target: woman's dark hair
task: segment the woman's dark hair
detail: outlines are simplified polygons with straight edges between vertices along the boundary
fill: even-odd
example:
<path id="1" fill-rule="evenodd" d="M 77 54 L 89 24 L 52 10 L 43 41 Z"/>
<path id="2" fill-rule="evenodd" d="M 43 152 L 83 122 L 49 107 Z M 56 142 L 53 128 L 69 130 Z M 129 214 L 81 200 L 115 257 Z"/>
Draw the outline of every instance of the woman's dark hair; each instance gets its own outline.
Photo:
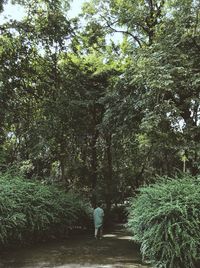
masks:
<path id="1" fill-rule="evenodd" d="M 102 206 L 102 202 L 100 201 L 97 202 L 97 207 L 101 207 Z"/>

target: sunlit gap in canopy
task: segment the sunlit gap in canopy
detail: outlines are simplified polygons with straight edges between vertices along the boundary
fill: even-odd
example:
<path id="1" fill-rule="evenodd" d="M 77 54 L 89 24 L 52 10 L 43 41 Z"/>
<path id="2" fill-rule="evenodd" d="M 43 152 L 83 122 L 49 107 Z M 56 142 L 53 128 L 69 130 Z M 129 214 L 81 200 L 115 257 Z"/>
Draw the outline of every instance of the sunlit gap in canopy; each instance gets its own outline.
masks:
<path id="1" fill-rule="evenodd" d="M 26 9 L 21 5 L 17 4 L 13 4 L 12 5 L 11 0 L 9 0 L 7 4 L 4 5 L 4 10 L 0 15 L 0 24 L 2 24 L 10 21 L 11 20 L 21 21 L 27 14 L 26 13 Z M 74 1 L 70 1 L 70 9 L 65 13 L 67 18 L 71 19 L 79 16 L 79 21 L 79 23 L 80 27 L 84 27 L 87 23 L 83 17 L 78 15 L 82 14 L 81 13 L 83 4 L 87 0 L 72 0 Z M 113 42 L 118 45 L 122 40 L 123 38 L 123 34 L 119 32 L 113 32 L 112 34 L 108 34 L 106 37 L 106 42 L 107 44 L 111 44 Z M 97 16 L 98 18 L 98 13 Z"/>
<path id="2" fill-rule="evenodd" d="M 19 21 L 22 20 L 25 15 L 25 8 L 22 6 L 18 4 L 11 4 L 11 1 L 8 1 L 8 3 L 4 5 L 4 10 L 0 15 L 0 24 L 5 23 L 11 20 L 15 20 Z"/>
<path id="3" fill-rule="evenodd" d="M 4 10 L 0 15 L 0 23 L 4 23 L 7 22 L 12 19 L 13 20 L 21 21 L 26 15 L 26 11 L 25 8 L 21 5 L 17 4 L 13 4 L 12 5 L 11 0 L 9 0 L 7 4 L 4 5 Z M 82 5 L 85 1 L 86 0 L 72 0 L 74 1 L 70 1 L 70 8 L 68 12 L 66 13 L 68 18 L 72 18 L 77 16 L 81 11 Z"/>

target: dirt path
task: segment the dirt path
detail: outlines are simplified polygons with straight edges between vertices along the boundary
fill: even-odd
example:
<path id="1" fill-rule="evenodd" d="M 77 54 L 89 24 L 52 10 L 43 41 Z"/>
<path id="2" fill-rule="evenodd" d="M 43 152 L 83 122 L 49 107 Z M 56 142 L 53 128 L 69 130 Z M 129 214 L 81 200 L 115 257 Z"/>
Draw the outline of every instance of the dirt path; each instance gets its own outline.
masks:
<path id="1" fill-rule="evenodd" d="M 130 237 L 121 229 L 117 228 L 115 231 L 104 234 L 103 240 L 95 240 L 92 235 L 83 235 L 74 237 L 61 242 L 44 243 L 36 246 L 31 246 L 27 248 L 19 249 L 11 252 L 9 251 L 2 252 L 0 255 L 0 268 L 42 268 L 46 267 L 67 268 L 78 268 L 82 267 L 87 268 L 146 268 L 148 267 L 141 263 L 141 257 L 138 248 L 130 241 Z"/>

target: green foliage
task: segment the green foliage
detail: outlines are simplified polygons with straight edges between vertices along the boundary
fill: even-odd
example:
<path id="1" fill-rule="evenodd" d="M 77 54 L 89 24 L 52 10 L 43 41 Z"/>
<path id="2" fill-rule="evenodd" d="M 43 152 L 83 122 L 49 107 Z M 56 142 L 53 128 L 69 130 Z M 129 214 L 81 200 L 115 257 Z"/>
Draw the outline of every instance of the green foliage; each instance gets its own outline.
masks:
<path id="1" fill-rule="evenodd" d="M 137 198 L 132 199 L 130 203 L 128 225 L 129 228 L 134 235 L 134 240 L 141 244 L 141 250 L 143 258 L 153 263 L 158 267 L 173 268 L 189 268 L 196 267 L 197 263 L 200 259 L 200 231 L 199 227 L 200 221 L 200 180 L 186 175 L 179 178 L 172 179 L 165 177 L 161 178 L 156 184 L 151 185 L 148 187 L 142 187 Z"/>
<path id="2" fill-rule="evenodd" d="M 19 241 L 24 242 L 30 241 L 36 237 L 41 240 L 41 236 L 53 234 L 55 235 L 60 231 L 64 231 L 76 225 L 85 227 L 90 218 L 90 207 L 87 201 L 80 197 L 78 194 L 70 192 L 67 193 L 55 187 L 42 184 L 40 182 L 28 181 L 16 176 L 12 178 L 10 175 L 1 175 L 0 180 L 0 244 L 5 245 L 8 243 Z"/>
<path id="3" fill-rule="evenodd" d="M 188 0 L 153 0 L 88 0 L 83 6 L 83 12 L 78 18 L 68 19 L 66 15 L 72 1 L 64 0 L 15 0 L 11 2 L 21 4 L 25 12 L 24 18 L 20 21 L 11 20 L 1 25 L 0 33 L 0 172 L 11 166 L 17 166 L 27 179 L 36 178 L 48 181 L 57 181 L 66 187 L 80 189 L 90 197 L 95 194 L 102 197 L 108 204 L 121 202 L 141 185 L 150 181 L 156 174 L 172 176 L 179 170 L 185 171 L 195 175 L 200 172 L 200 100 L 199 92 L 200 82 L 200 37 L 199 2 Z M 0 12 L 3 6 L 8 1 L 0 1 Z"/>

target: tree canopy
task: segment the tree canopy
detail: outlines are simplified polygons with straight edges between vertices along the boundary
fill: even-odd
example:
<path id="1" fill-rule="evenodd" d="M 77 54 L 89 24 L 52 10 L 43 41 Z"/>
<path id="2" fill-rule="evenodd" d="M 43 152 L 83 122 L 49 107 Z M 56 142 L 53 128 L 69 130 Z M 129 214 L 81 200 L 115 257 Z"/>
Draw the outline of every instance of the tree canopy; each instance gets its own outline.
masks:
<path id="1" fill-rule="evenodd" d="M 23 5 L 26 11 L 24 18 L 20 21 L 11 20 L 0 25 L 0 145 L 0 171 L 4 172 L 8 169 L 14 167 L 25 175 L 27 179 L 39 178 L 37 179 L 61 184 L 68 189 L 75 188 L 87 194 L 95 204 L 97 198 L 105 200 L 108 210 L 113 203 L 120 202 L 137 191 L 138 187 L 151 181 L 158 175 L 172 176 L 181 171 L 199 175 L 200 145 L 200 25 L 199 19 L 200 11 L 200 2 L 192 0 L 133 0 L 91 0 L 84 3 L 82 12 L 78 17 L 69 19 L 67 12 L 70 8 L 70 1 L 50 0 L 26 1 L 13 1 Z M 6 1 L 0 1 L 0 11 L 2 11 Z M 120 41 L 115 40 L 116 33 L 121 34 Z"/>

